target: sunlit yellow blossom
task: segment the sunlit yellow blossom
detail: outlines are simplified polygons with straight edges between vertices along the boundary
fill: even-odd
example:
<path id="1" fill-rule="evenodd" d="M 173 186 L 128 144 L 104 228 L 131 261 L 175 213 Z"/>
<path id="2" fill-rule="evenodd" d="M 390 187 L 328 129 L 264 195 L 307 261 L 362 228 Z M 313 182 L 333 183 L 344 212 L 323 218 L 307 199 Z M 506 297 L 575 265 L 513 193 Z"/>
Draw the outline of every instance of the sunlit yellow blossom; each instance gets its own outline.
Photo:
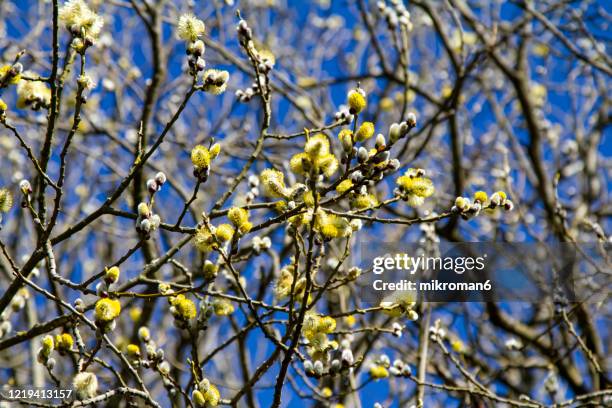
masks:
<path id="1" fill-rule="evenodd" d="M 207 260 L 204 265 L 203 270 L 203 274 L 205 279 L 209 280 L 214 279 L 217 275 L 219 267 L 211 262 Z"/>
<path id="2" fill-rule="evenodd" d="M 196 308 L 194 302 L 187 298 L 183 295 L 179 293 L 172 301 L 173 311 L 175 316 L 184 320 L 189 320 L 195 318 L 196 314 Z"/>
<path id="3" fill-rule="evenodd" d="M 129 311 L 129 315 L 131 320 L 135 322 L 137 322 L 140 318 L 142 314 L 142 309 L 139 307 L 132 307 Z"/>
<path id="4" fill-rule="evenodd" d="M 206 404 L 206 400 L 203 393 L 198 390 L 194 390 L 192 393 L 192 400 L 194 404 L 198 407 L 204 407 Z"/>
<path id="5" fill-rule="evenodd" d="M 451 345 L 454 351 L 458 353 L 464 353 L 466 349 L 464 343 L 459 339 L 455 339 L 451 341 Z"/>
<path id="6" fill-rule="evenodd" d="M 350 151 L 353 145 L 353 132 L 348 129 L 344 129 L 339 133 L 338 137 L 345 151 Z"/>
<path id="7" fill-rule="evenodd" d="M 13 198 L 12 194 L 9 190 L 2 188 L 0 188 L 0 212 L 4 212 L 4 213 L 8 212 L 11 208 L 13 204 Z"/>
<path id="8" fill-rule="evenodd" d="M 287 190 L 284 183 L 284 174 L 280 171 L 271 168 L 263 170 L 260 176 L 260 180 L 263 188 L 263 192 L 265 196 L 269 197 L 280 198 L 285 198 L 287 194 Z"/>
<path id="9" fill-rule="evenodd" d="M 31 107 L 34 109 L 38 109 L 42 107 L 49 107 L 51 100 L 51 91 L 44 82 L 25 80 L 22 79 L 17 85 L 17 93 L 18 97 L 17 104 L 17 108 L 23 109 L 27 107 Z"/>
<path id="10" fill-rule="evenodd" d="M 111 321 L 118 317 L 121 310 L 121 306 L 119 300 L 107 298 L 104 298 L 97 301 L 95 307 L 95 317 L 97 321 L 106 323 Z"/>
<path id="11" fill-rule="evenodd" d="M 316 158 L 322 155 L 326 155 L 330 153 L 330 146 L 328 138 L 323 134 L 320 133 L 310 137 L 307 141 L 304 148 L 304 152 L 311 158 Z"/>
<path id="12" fill-rule="evenodd" d="M 214 238 L 214 236 L 208 228 L 207 226 L 202 226 L 198 228 L 194 237 L 194 244 L 196 248 L 202 252 L 209 252 L 215 248 L 216 244 Z"/>
<path id="13" fill-rule="evenodd" d="M 92 398 L 96 395 L 98 387 L 98 382 L 97 378 L 94 373 L 84 372 L 80 372 L 74 377 L 73 382 L 73 386 L 77 395 L 77 397 L 81 400 Z"/>
<path id="14" fill-rule="evenodd" d="M 359 114 L 365 108 L 367 104 L 365 96 L 362 90 L 358 89 L 354 89 L 349 92 L 347 96 L 347 100 L 351 113 L 355 114 Z"/>
<path id="15" fill-rule="evenodd" d="M 213 309 L 215 314 L 219 316 L 227 316 L 233 313 L 234 311 L 234 307 L 232 303 L 228 300 L 224 299 L 218 299 L 213 302 Z"/>
<path id="16" fill-rule="evenodd" d="M 350 315 L 348 316 L 347 316 L 343 319 L 345 324 L 350 328 L 354 326 L 357 322 L 357 321 L 354 315 Z"/>
<path id="17" fill-rule="evenodd" d="M 191 154 L 191 159 L 192 163 L 196 169 L 204 169 L 210 167 L 211 159 L 211 155 L 209 149 L 202 145 L 197 145 L 192 149 Z"/>
<path id="18" fill-rule="evenodd" d="M 139 357 L 140 355 L 140 348 L 138 345 L 134 344 L 128 344 L 126 348 L 127 352 L 128 355 L 132 357 Z"/>
<path id="19" fill-rule="evenodd" d="M 9 85 L 14 85 L 20 82 L 21 76 L 20 74 L 15 75 L 11 75 L 11 71 L 12 67 L 11 65 L 5 65 L 1 67 L 0 68 L 0 83 L 6 82 L 5 81 L 5 79 L 8 73 L 10 79 L 8 82 Z"/>
<path id="20" fill-rule="evenodd" d="M 362 142 L 370 138 L 374 135 L 375 131 L 374 124 L 371 122 L 363 122 L 358 129 L 355 134 L 355 140 L 359 142 Z"/>
<path id="21" fill-rule="evenodd" d="M 416 207 L 422 205 L 425 199 L 434 194 L 435 190 L 434 186 L 431 180 L 428 178 L 420 176 L 416 176 L 410 171 L 413 169 L 409 169 L 406 174 L 398 178 L 396 182 L 400 189 L 400 190 L 404 195 L 409 205 Z"/>
<path id="22" fill-rule="evenodd" d="M 48 335 L 45 335 L 41 341 L 41 350 L 40 352 L 43 356 L 48 358 L 54 349 L 54 341 L 52 336 Z"/>
<path id="23" fill-rule="evenodd" d="M 388 371 L 384 366 L 378 365 L 372 365 L 369 370 L 370 376 L 374 379 L 378 379 L 385 378 L 389 376 L 389 372 Z"/>
<path id="24" fill-rule="evenodd" d="M 231 240 L 233 236 L 234 232 L 234 230 L 231 225 L 227 224 L 222 224 L 216 227 L 215 234 L 216 236 L 219 241 L 224 242 Z"/>
<path id="25" fill-rule="evenodd" d="M 331 213 L 328 213 L 323 211 L 319 211 L 316 218 L 315 227 L 324 238 L 329 239 L 347 237 L 351 235 L 352 229 L 348 220 L 344 218 Z"/>
<path id="26" fill-rule="evenodd" d="M 220 154 L 221 150 L 221 145 L 218 143 L 214 143 L 209 150 L 210 155 L 211 159 L 214 159 Z"/>
<path id="27" fill-rule="evenodd" d="M 474 195 L 474 201 L 479 201 L 480 203 L 484 203 L 487 201 L 488 197 L 486 192 L 482 191 L 477 191 Z"/>
<path id="28" fill-rule="evenodd" d="M 205 26 L 204 22 L 192 14 L 187 13 L 180 16 L 177 27 L 177 34 L 182 40 L 189 41 L 195 41 L 204 34 L 205 30 Z"/>
<path id="29" fill-rule="evenodd" d="M 336 157 L 330 153 L 330 148 L 329 141 L 325 135 L 321 134 L 317 134 L 309 138 L 305 145 L 303 153 L 299 153 L 293 156 L 290 161 L 290 168 L 295 174 L 308 175 L 312 170 L 316 173 L 321 173 L 328 177 L 334 174 L 338 168 L 338 161 Z"/>
<path id="30" fill-rule="evenodd" d="M 204 90 L 215 95 L 222 94 L 226 90 L 229 78 L 229 72 L 224 70 L 209 69 L 205 71 L 203 76 L 204 80 Z"/>
<path id="31" fill-rule="evenodd" d="M 336 188 L 336 191 L 340 194 L 341 194 L 347 191 L 351 188 L 353 187 L 353 182 L 349 179 L 345 179 L 347 180 L 343 180 L 341 183 L 340 182 Z"/>
<path id="32" fill-rule="evenodd" d="M 238 229 L 241 234 L 246 234 L 252 229 L 252 225 L 249 221 L 249 215 L 248 211 L 242 208 L 238 207 L 232 207 L 228 212 L 228 218 L 234 225 Z"/>
<path id="33" fill-rule="evenodd" d="M 68 333 L 63 333 L 61 334 L 56 336 L 55 340 L 55 344 L 58 350 L 62 350 L 63 351 L 69 350 L 73 347 L 74 341 L 72 336 Z"/>
<path id="34" fill-rule="evenodd" d="M 59 10 L 59 19 L 69 31 L 79 36 L 83 34 L 94 39 L 98 37 L 104 25 L 104 19 L 91 10 L 87 4 L 82 0 L 67 0 Z"/>
<path id="35" fill-rule="evenodd" d="M 120 270 L 118 266 L 114 266 L 106 269 L 105 274 L 105 279 L 106 279 L 110 282 L 116 282 L 119 278 L 120 274 Z"/>
<path id="36" fill-rule="evenodd" d="M 208 390 L 204 393 L 204 397 L 208 405 L 214 407 L 218 405 L 221 398 L 220 393 L 218 389 L 215 385 L 211 384 L 209 384 Z"/>
<path id="37" fill-rule="evenodd" d="M 378 201 L 376 197 L 372 194 L 367 194 L 363 195 L 358 195 L 351 203 L 355 209 L 365 209 L 374 207 L 378 205 Z"/>

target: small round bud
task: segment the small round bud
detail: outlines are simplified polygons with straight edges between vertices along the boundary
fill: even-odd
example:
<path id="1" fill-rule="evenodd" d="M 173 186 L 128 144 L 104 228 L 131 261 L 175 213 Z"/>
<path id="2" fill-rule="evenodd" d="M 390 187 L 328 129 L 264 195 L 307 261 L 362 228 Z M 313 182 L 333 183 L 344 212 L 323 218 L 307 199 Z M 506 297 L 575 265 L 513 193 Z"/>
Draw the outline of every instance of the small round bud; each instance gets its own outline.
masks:
<path id="1" fill-rule="evenodd" d="M 383 134 L 379 134 L 376 136 L 376 140 L 375 145 L 377 149 L 385 148 L 386 142 L 385 138 Z"/>
<path id="2" fill-rule="evenodd" d="M 409 112 L 411 113 L 408 113 L 406 118 L 406 122 L 410 128 L 412 128 L 416 127 L 417 123 L 417 121 L 416 114 L 413 112 Z"/>
<path id="3" fill-rule="evenodd" d="M 204 70 L 206 66 L 206 64 L 204 59 L 199 57 L 198 59 L 197 57 L 196 63 L 195 65 L 197 70 L 200 71 Z"/>
<path id="4" fill-rule="evenodd" d="M 56 363 L 56 360 L 53 358 L 49 358 L 47 361 L 46 365 L 49 370 L 51 370 L 55 367 Z"/>
<path id="5" fill-rule="evenodd" d="M 28 195 L 32 193 L 32 187 L 29 181 L 27 180 L 23 180 L 19 183 L 19 187 L 22 192 L 24 195 Z"/>
<path id="6" fill-rule="evenodd" d="M 153 179 L 149 179 L 146 183 L 148 189 L 151 194 L 152 194 L 158 191 L 159 187 L 155 180 Z"/>
<path id="7" fill-rule="evenodd" d="M 165 173 L 161 172 L 158 172 L 155 176 L 155 180 L 158 186 L 162 186 L 166 181 L 167 179 Z"/>
<path id="8" fill-rule="evenodd" d="M 358 150 L 358 152 L 357 157 L 359 162 L 361 163 L 365 162 L 368 158 L 368 152 L 364 147 L 360 147 Z"/>

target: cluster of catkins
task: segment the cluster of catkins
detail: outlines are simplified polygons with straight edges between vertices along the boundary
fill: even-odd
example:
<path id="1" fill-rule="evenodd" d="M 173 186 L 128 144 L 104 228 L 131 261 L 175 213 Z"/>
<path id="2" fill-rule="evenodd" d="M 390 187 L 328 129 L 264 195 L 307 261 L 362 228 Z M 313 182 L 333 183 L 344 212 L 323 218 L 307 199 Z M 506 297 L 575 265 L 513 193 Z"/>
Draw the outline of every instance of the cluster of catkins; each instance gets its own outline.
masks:
<path id="1" fill-rule="evenodd" d="M 203 71 L 206 65 L 205 61 L 203 57 L 205 50 L 205 43 L 199 38 L 205 33 L 205 25 L 203 21 L 191 14 L 184 14 L 178 19 L 177 33 L 178 37 L 186 42 L 186 52 L 189 57 L 188 62 L 191 74 L 195 76 L 198 72 Z"/>
<path id="2" fill-rule="evenodd" d="M 410 206 L 415 207 L 421 206 L 424 203 L 425 199 L 433 195 L 435 191 L 435 188 L 431 179 L 427 178 L 425 170 L 418 168 L 409 168 L 404 174 L 396 180 L 397 187 L 394 191 L 394 194 L 407 202 Z"/>
<path id="3" fill-rule="evenodd" d="M 191 14 L 184 14 L 179 17 L 177 28 L 177 33 L 178 37 L 186 42 L 186 53 L 188 56 L 189 73 L 195 78 L 200 72 L 204 71 L 206 64 L 204 57 L 205 49 L 204 41 L 199 38 L 204 35 L 205 29 L 205 25 L 203 21 Z M 207 69 L 203 75 L 203 90 L 216 95 L 223 93 L 226 89 L 229 78 L 229 72 L 215 69 Z"/>
<path id="4" fill-rule="evenodd" d="M 257 49 L 253 41 L 252 31 L 245 20 L 241 19 L 237 27 L 238 36 L 240 44 L 247 52 L 248 55 L 257 68 L 258 80 L 256 81 L 249 87 L 244 90 L 237 90 L 235 94 L 239 101 L 245 103 L 250 101 L 253 97 L 261 92 L 259 83 L 265 84 L 267 80 L 267 74 L 273 69 L 275 62 L 275 57 L 271 52 L 263 49 Z"/>
<path id="5" fill-rule="evenodd" d="M 55 358 L 51 357 L 52 351 L 57 351 L 60 355 L 64 355 L 72 349 L 74 342 L 73 337 L 68 333 L 65 333 L 56 335 L 55 339 L 50 335 L 46 335 L 42 338 L 40 346 L 37 351 L 37 361 L 41 364 L 47 367 L 48 370 L 52 370 L 55 366 L 56 362 Z"/>
<path id="6" fill-rule="evenodd" d="M 304 361 L 304 368 L 307 375 L 316 378 L 320 378 L 325 375 L 337 375 L 343 372 L 352 370 L 355 361 L 351 347 L 351 343 L 353 340 L 353 336 L 349 334 L 342 339 L 339 345 L 334 343 L 330 353 L 326 353 L 323 358 L 320 357 L 313 359 L 315 361 L 307 360 Z"/>
<path id="7" fill-rule="evenodd" d="M 390 0 L 390 7 L 383 1 L 378 1 L 377 6 L 380 12 L 384 17 L 388 27 L 391 30 L 395 29 L 398 25 L 405 27 L 408 31 L 412 30 L 413 26 L 410 20 L 410 13 L 405 6 L 402 1 L 396 0 Z"/>
<path id="8" fill-rule="evenodd" d="M 0 68 L 0 89 L 8 86 L 9 85 L 16 85 L 20 81 L 23 70 L 23 65 L 18 62 L 11 65 L 5 65 Z"/>
<path id="9" fill-rule="evenodd" d="M 166 175 L 162 172 L 158 172 L 155 177 L 147 180 L 146 185 L 151 197 L 150 204 L 142 201 L 137 207 L 136 230 L 148 239 L 151 233 L 159 228 L 161 221 L 159 215 L 153 213 L 152 207 L 155 194 L 158 192 L 166 181 Z"/>
<path id="10" fill-rule="evenodd" d="M 10 300 L 10 308 L 5 309 L 0 315 L 0 339 L 8 334 L 12 331 L 13 327 L 11 322 L 10 317 L 12 313 L 16 313 L 20 311 L 26 306 L 26 302 L 30 299 L 30 293 L 27 288 L 21 288 L 14 297 Z M 37 277 L 39 273 L 38 268 L 34 268 L 32 272 L 30 273 L 30 277 Z"/>
<path id="11" fill-rule="evenodd" d="M 504 191 L 498 191 L 492 194 L 490 199 L 485 191 L 477 191 L 474 195 L 473 200 L 468 197 L 457 197 L 451 211 L 456 214 L 460 214 L 463 219 L 469 219 L 478 215 L 481 210 L 491 211 L 500 207 L 507 211 L 513 210 L 514 206 L 513 202 L 509 199 Z"/>

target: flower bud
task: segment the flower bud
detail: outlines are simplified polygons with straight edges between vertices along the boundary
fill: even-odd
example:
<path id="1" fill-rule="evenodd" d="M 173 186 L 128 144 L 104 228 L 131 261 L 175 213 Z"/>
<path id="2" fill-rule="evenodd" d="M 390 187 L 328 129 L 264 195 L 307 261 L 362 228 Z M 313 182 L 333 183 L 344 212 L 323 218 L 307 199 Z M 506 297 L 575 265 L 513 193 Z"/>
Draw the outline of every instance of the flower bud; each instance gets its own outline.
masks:
<path id="1" fill-rule="evenodd" d="M 359 148 L 358 151 L 357 157 L 359 162 L 361 163 L 365 162 L 368 158 L 368 152 L 363 146 Z"/>
<path id="2" fill-rule="evenodd" d="M 28 195 L 31 194 L 33 190 L 32 189 L 30 182 L 27 180 L 22 180 L 19 184 L 20 189 L 24 195 Z"/>
<path id="3" fill-rule="evenodd" d="M 386 142 L 384 135 L 379 133 L 376 137 L 376 140 L 375 145 L 377 149 L 385 148 Z"/>
<path id="4" fill-rule="evenodd" d="M 153 194 L 159 190 L 159 186 L 158 185 L 154 179 L 148 179 L 146 183 L 148 189 L 151 194 Z"/>
<path id="5" fill-rule="evenodd" d="M 155 176 L 155 182 L 156 182 L 158 186 L 162 186 L 166 181 L 167 179 L 165 173 L 161 172 L 158 172 Z"/>
<path id="6" fill-rule="evenodd" d="M 410 128 L 412 128 L 416 127 L 417 122 L 415 113 L 411 112 L 409 113 L 408 113 L 406 118 L 406 122 Z"/>

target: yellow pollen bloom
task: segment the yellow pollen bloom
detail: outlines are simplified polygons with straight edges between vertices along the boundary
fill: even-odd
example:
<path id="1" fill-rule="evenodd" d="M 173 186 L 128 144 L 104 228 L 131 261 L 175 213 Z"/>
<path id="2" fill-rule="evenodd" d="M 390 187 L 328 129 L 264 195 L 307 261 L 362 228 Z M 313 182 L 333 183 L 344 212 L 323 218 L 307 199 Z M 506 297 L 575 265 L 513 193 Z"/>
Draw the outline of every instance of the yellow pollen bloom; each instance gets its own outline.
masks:
<path id="1" fill-rule="evenodd" d="M 353 187 L 353 182 L 349 179 L 345 179 L 347 180 L 343 180 L 341 183 L 340 182 L 336 188 L 336 191 L 340 194 L 341 194 L 347 191 L 351 188 Z"/>
<path id="2" fill-rule="evenodd" d="M 205 28 L 204 22 L 192 14 L 184 14 L 180 16 L 178 21 L 177 32 L 178 37 L 183 40 L 188 41 L 195 41 L 204 34 Z"/>
<path id="3" fill-rule="evenodd" d="M 211 159 L 211 154 L 209 150 L 205 146 L 201 145 L 197 145 L 192 149 L 191 154 L 191 160 L 194 166 L 198 169 L 202 169 L 210 167 Z"/>
<path id="4" fill-rule="evenodd" d="M 375 365 L 371 366 L 369 371 L 370 375 L 373 379 L 378 379 L 385 378 L 389 376 L 389 374 L 388 370 L 384 367 L 380 365 Z"/>
<path id="5" fill-rule="evenodd" d="M 138 345 L 134 344 L 128 344 L 126 350 L 127 348 L 127 354 L 132 357 L 139 357 L 140 355 L 140 349 Z"/>
<path id="6" fill-rule="evenodd" d="M 106 269 L 105 276 L 106 279 L 111 282 L 116 282 L 118 279 L 120 275 L 120 269 L 116 266 L 112 266 L 114 267 L 108 268 Z"/>
<path id="7" fill-rule="evenodd" d="M 45 357 L 49 357 L 52 352 L 54 349 L 54 341 L 52 336 L 48 335 L 45 335 L 41 341 L 41 354 L 45 356 Z"/>
<path id="8" fill-rule="evenodd" d="M 264 169 L 260 176 L 260 180 L 262 184 L 263 190 L 264 195 L 268 197 L 279 198 L 286 198 L 286 188 L 284 182 L 284 175 L 282 172 L 275 169 Z"/>
<path id="9" fill-rule="evenodd" d="M 196 308 L 194 302 L 184 296 L 185 295 L 180 294 L 173 299 L 172 304 L 173 308 L 174 306 L 175 316 L 184 320 L 188 320 L 192 319 L 196 317 Z"/>
<path id="10" fill-rule="evenodd" d="M 59 351 L 60 350 L 70 350 L 72 347 L 74 343 L 73 337 L 68 333 L 64 333 L 60 335 L 57 335 L 55 339 L 55 343 Z"/>
<path id="11" fill-rule="evenodd" d="M 361 142 L 362 142 L 370 138 L 374 135 L 375 131 L 374 124 L 371 122 L 365 122 L 361 124 L 356 133 L 355 136 L 356 141 Z"/>
<path id="12" fill-rule="evenodd" d="M 474 195 L 474 201 L 478 201 L 481 203 L 483 203 L 487 201 L 488 197 L 486 192 L 482 191 L 477 191 Z"/>
<path id="13" fill-rule="evenodd" d="M 97 321 L 106 323 L 110 322 L 119 316 L 121 310 L 121 306 L 119 300 L 107 298 L 104 298 L 97 301 L 95 307 L 95 317 Z"/>
<path id="14" fill-rule="evenodd" d="M 360 90 L 352 89 L 354 90 L 349 91 L 348 96 L 347 94 L 348 99 L 348 103 L 350 110 L 351 114 L 358 114 L 365 109 L 367 103 L 365 97 Z"/>
<path id="15" fill-rule="evenodd" d="M 220 224 L 216 229 L 215 234 L 218 240 L 222 242 L 226 242 L 232 239 L 234 232 L 234 230 L 231 225 L 227 224 Z"/>
<path id="16" fill-rule="evenodd" d="M 226 316 L 231 315 L 234 311 L 235 310 L 233 305 L 229 300 L 223 299 L 218 299 L 213 302 L 213 309 L 215 314 L 219 316 Z"/>

